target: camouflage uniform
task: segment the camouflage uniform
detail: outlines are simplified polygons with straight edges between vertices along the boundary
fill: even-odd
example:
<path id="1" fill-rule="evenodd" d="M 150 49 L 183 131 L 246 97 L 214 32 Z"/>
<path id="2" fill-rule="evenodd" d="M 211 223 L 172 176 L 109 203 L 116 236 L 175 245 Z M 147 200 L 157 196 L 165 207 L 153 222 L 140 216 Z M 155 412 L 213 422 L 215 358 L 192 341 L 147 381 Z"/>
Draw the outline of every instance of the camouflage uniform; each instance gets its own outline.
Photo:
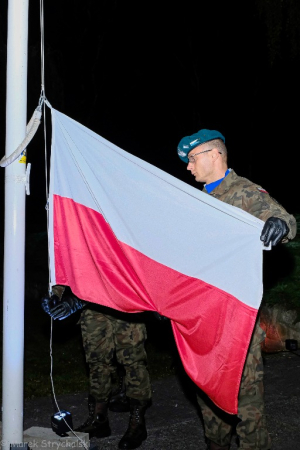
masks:
<path id="1" fill-rule="evenodd" d="M 251 340 L 242 376 L 238 400 L 238 422 L 234 423 L 235 416 L 231 416 L 218 409 L 202 392 L 197 395 L 198 402 L 202 412 L 206 437 L 220 446 L 225 446 L 230 444 L 233 426 L 236 425 L 236 430 L 240 443 L 240 449 L 258 449 L 265 450 L 270 449 L 271 441 L 266 426 L 263 395 L 263 364 L 261 352 L 261 343 L 266 335 L 260 326 L 258 318 Z M 244 178 L 238 176 L 232 169 L 225 178 L 209 195 L 227 203 L 240 208 L 260 219 L 265 221 L 270 217 L 278 217 L 285 221 L 289 227 L 289 233 L 283 242 L 294 238 L 296 234 L 296 219 L 291 215 L 261 187 Z M 204 186 L 203 192 L 207 192 Z"/>
<path id="2" fill-rule="evenodd" d="M 129 314 L 121 313 L 111 309 L 98 305 L 90 304 L 82 311 L 81 318 L 81 328 L 86 359 L 89 367 L 90 375 L 90 393 L 99 402 L 108 401 L 111 391 L 111 375 L 114 370 L 114 366 L 113 359 L 115 354 L 118 363 L 124 366 L 126 372 L 125 377 L 126 395 L 131 398 L 141 401 L 151 399 L 151 389 L 149 375 L 147 368 L 147 355 L 145 349 L 146 331 L 146 327 L 144 323 L 137 322 L 135 315 L 131 314 L 130 317 L 131 321 L 128 320 Z"/>

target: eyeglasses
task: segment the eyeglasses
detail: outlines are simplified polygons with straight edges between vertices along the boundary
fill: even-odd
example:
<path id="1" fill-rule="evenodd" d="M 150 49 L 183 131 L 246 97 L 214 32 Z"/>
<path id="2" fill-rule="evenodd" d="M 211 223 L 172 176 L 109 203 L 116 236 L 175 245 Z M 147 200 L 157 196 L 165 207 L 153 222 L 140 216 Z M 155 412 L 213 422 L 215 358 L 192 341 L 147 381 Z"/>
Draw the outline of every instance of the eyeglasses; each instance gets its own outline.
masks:
<path id="1" fill-rule="evenodd" d="M 213 148 L 211 149 L 209 149 L 192 155 L 188 158 L 188 164 L 190 163 L 194 164 L 195 162 L 195 156 L 196 156 L 200 154 L 208 152 L 213 150 Z M 218 153 L 221 154 L 223 153 L 219 151 Z"/>
<path id="2" fill-rule="evenodd" d="M 214 149 L 209 149 L 192 155 L 188 158 L 188 163 L 190 163 L 194 164 L 195 162 L 195 156 L 199 155 L 203 153 L 208 152 Z"/>

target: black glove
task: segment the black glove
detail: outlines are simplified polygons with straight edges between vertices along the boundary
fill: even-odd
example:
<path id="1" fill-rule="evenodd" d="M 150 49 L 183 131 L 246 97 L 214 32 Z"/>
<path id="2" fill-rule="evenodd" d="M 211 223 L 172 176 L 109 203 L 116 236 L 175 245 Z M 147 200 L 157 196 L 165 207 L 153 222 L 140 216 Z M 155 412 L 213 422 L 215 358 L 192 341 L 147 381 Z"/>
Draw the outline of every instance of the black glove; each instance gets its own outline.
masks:
<path id="1" fill-rule="evenodd" d="M 288 226 L 287 226 L 286 222 L 279 218 L 275 217 L 270 217 L 265 223 L 265 224 L 262 231 L 260 239 L 263 241 L 265 246 L 269 246 L 269 242 L 273 246 L 277 245 L 282 239 L 282 238 L 288 234 L 289 230 Z"/>
<path id="2" fill-rule="evenodd" d="M 41 301 L 41 305 L 43 310 L 48 314 L 50 314 L 50 310 L 56 306 L 57 306 L 60 301 L 61 301 L 57 295 L 53 295 L 49 298 L 48 296 L 43 297 Z"/>
<path id="3" fill-rule="evenodd" d="M 160 321 L 165 321 L 169 320 L 168 318 L 162 315 L 161 315 L 156 311 L 152 311 L 153 314 L 155 318 L 156 319 Z"/>
<path id="4" fill-rule="evenodd" d="M 66 318 L 75 312 L 81 309 L 85 306 L 86 302 L 81 300 L 72 294 L 67 294 L 62 297 L 61 301 L 56 295 L 53 295 L 49 298 L 42 298 L 42 307 L 45 312 L 51 316 L 54 320 L 59 319 L 57 320 L 62 320 Z"/>

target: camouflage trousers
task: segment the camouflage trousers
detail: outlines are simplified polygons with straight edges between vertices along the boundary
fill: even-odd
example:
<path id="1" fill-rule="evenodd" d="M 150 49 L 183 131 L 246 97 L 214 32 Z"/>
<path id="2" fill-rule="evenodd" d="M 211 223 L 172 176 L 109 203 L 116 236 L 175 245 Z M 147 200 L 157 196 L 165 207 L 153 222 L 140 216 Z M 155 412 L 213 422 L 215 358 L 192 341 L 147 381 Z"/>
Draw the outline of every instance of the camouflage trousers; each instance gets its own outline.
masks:
<path id="1" fill-rule="evenodd" d="M 238 412 L 237 416 L 233 416 L 226 413 L 218 408 L 200 391 L 197 396 L 197 400 L 202 412 L 206 437 L 220 446 L 225 446 L 230 444 L 233 429 L 235 427 L 239 442 L 239 449 L 268 450 L 271 448 L 271 442 L 266 425 L 266 418 L 264 412 L 263 362 L 261 352 L 261 342 L 265 339 L 265 334 L 257 322 L 252 336 L 242 376 L 238 399 Z"/>
<path id="2" fill-rule="evenodd" d="M 126 396 L 139 400 L 147 400 L 151 398 L 151 388 L 149 374 L 147 368 L 147 355 L 145 349 L 145 341 L 147 336 L 145 323 L 134 322 L 134 315 L 126 314 L 126 318 L 132 316 L 133 321 L 129 322 L 119 318 L 123 314 L 110 310 L 113 314 L 106 314 L 106 309 L 104 308 L 105 313 L 101 313 L 101 308 L 91 307 L 83 310 L 81 316 L 81 330 L 86 360 L 89 367 L 89 374 L 90 394 L 94 396 L 98 401 L 108 401 L 112 388 L 112 374 L 115 370 L 114 356 L 119 364 L 123 365 L 126 372 L 125 377 Z"/>

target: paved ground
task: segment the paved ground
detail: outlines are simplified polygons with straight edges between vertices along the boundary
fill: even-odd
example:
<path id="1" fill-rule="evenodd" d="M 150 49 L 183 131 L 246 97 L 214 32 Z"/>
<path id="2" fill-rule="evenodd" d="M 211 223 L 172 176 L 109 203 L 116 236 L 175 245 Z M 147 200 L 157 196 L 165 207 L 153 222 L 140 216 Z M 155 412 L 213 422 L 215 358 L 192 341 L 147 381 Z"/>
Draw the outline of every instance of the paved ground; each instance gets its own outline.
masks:
<path id="1" fill-rule="evenodd" d="M 153 382 L 153 403 L 146 413 L 148 438 L 139 449 L 143 450 L 205 450 L 204 436 L 200 418 L 194 400 L 189 380 L 182 378 L 183 384 L 176 376 Z M 269 429 L 273 443 L 272 450 L 300 450 L 300 353 L 282 352 L 277 354 L 265 354 L 265 395 Z M 33 426 L 50 427 L 50 418 L 54 411 L 51 398 L 46 398 L 25 401 L 24 418 L 24 430 Z M 113 435 L 103 439 L 91 439 L 91 448 L 96 447 L 100 450 L 109 450 L 116 449 L 119 441 L 127 427 L 128 413 L 110 413 L 110 421 Z M 74 427 L 78 426 L 87 415 L 87 393 L 61 396 L 57 398 L 60 409 L 68 409 L 72 414 Z M 238 449 L 233 437 L 231 449 Z"/>

